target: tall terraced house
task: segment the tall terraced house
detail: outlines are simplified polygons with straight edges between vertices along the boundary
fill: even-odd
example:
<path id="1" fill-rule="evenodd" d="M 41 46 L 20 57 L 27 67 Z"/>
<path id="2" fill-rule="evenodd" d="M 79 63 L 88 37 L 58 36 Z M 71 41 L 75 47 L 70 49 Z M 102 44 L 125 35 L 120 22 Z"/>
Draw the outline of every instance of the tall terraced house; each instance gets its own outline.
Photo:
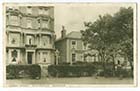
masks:
<path id="1" fill-rule="evenodd" d="M 54 62 L 54 42 L 55 38 L 54 29 L 54 7 L 52 6 L 18 6 L 14 7 L 8 6 L 6 8 L 6 32 L 5 30 L 6 38 L 6 64 L 39 64 L 44 65 L 53 64 Z"/>

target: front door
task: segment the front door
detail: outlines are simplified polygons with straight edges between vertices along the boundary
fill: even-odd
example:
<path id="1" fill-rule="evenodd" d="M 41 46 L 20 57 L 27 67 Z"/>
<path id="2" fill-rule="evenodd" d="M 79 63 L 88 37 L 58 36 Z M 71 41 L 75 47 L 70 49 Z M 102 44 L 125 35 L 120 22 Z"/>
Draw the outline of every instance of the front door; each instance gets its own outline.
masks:
<path id="1" fill-rule="evenodd" d="M 27 56 L 28 64 L 32 64 L 32 58 L 33 52 L 28 52 Z"/>

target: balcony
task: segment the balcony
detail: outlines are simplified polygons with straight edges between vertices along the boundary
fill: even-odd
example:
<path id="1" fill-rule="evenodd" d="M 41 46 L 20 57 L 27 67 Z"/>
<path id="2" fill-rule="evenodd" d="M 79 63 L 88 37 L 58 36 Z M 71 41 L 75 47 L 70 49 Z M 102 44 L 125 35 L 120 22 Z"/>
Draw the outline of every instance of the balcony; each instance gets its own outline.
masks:
<path id="1" fill-rule="evenodd" d="M 37 45 L 33 44 L 25 44 L 25 47 L 37 47 Z"/>

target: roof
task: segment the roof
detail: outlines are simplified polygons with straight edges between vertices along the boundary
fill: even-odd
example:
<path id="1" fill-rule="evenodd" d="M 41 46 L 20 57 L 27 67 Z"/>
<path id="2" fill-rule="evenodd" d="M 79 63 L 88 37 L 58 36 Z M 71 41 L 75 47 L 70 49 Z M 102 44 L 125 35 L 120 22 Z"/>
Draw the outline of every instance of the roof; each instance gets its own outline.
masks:
<path id="1" fill-rule="evenodd" d="M 81 39 L 82 34 L 78 31 L 73 31 L 69 33 L 63 38 L 59 38 L 55 41 L 58 41 L 69 38 L 80 39 Z"/>
<path id="2" fill-rule="evenodd" d="M 82 34 L 81 33 L 76 31 L 73 31 L 66 35 L 67 38 L 76 38 L 81 39 Z"/>

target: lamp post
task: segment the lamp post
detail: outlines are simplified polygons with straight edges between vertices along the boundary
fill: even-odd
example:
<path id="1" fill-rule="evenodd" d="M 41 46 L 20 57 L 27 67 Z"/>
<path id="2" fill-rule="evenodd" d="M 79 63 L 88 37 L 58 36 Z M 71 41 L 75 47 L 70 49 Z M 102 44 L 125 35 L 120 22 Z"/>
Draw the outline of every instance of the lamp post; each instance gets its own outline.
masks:
<path id="1" fill-rule="evenodd" d="M 71 53 L 74 54 L 75 54 L 75 50 L 74 46 L 71 50 Z M 71 66 L 73 63 L 73 56 L 72 59 L 70 62 Z"/>
<path id="2" fill-rule="evenodd" d="M 55 51 L 56 60 L 54 61 L 56 61 L 56 65 L 58 65 L 59 61 L 58 63 L 59 59 L 59 54 L 60 54 L 58 50 Z"/>

